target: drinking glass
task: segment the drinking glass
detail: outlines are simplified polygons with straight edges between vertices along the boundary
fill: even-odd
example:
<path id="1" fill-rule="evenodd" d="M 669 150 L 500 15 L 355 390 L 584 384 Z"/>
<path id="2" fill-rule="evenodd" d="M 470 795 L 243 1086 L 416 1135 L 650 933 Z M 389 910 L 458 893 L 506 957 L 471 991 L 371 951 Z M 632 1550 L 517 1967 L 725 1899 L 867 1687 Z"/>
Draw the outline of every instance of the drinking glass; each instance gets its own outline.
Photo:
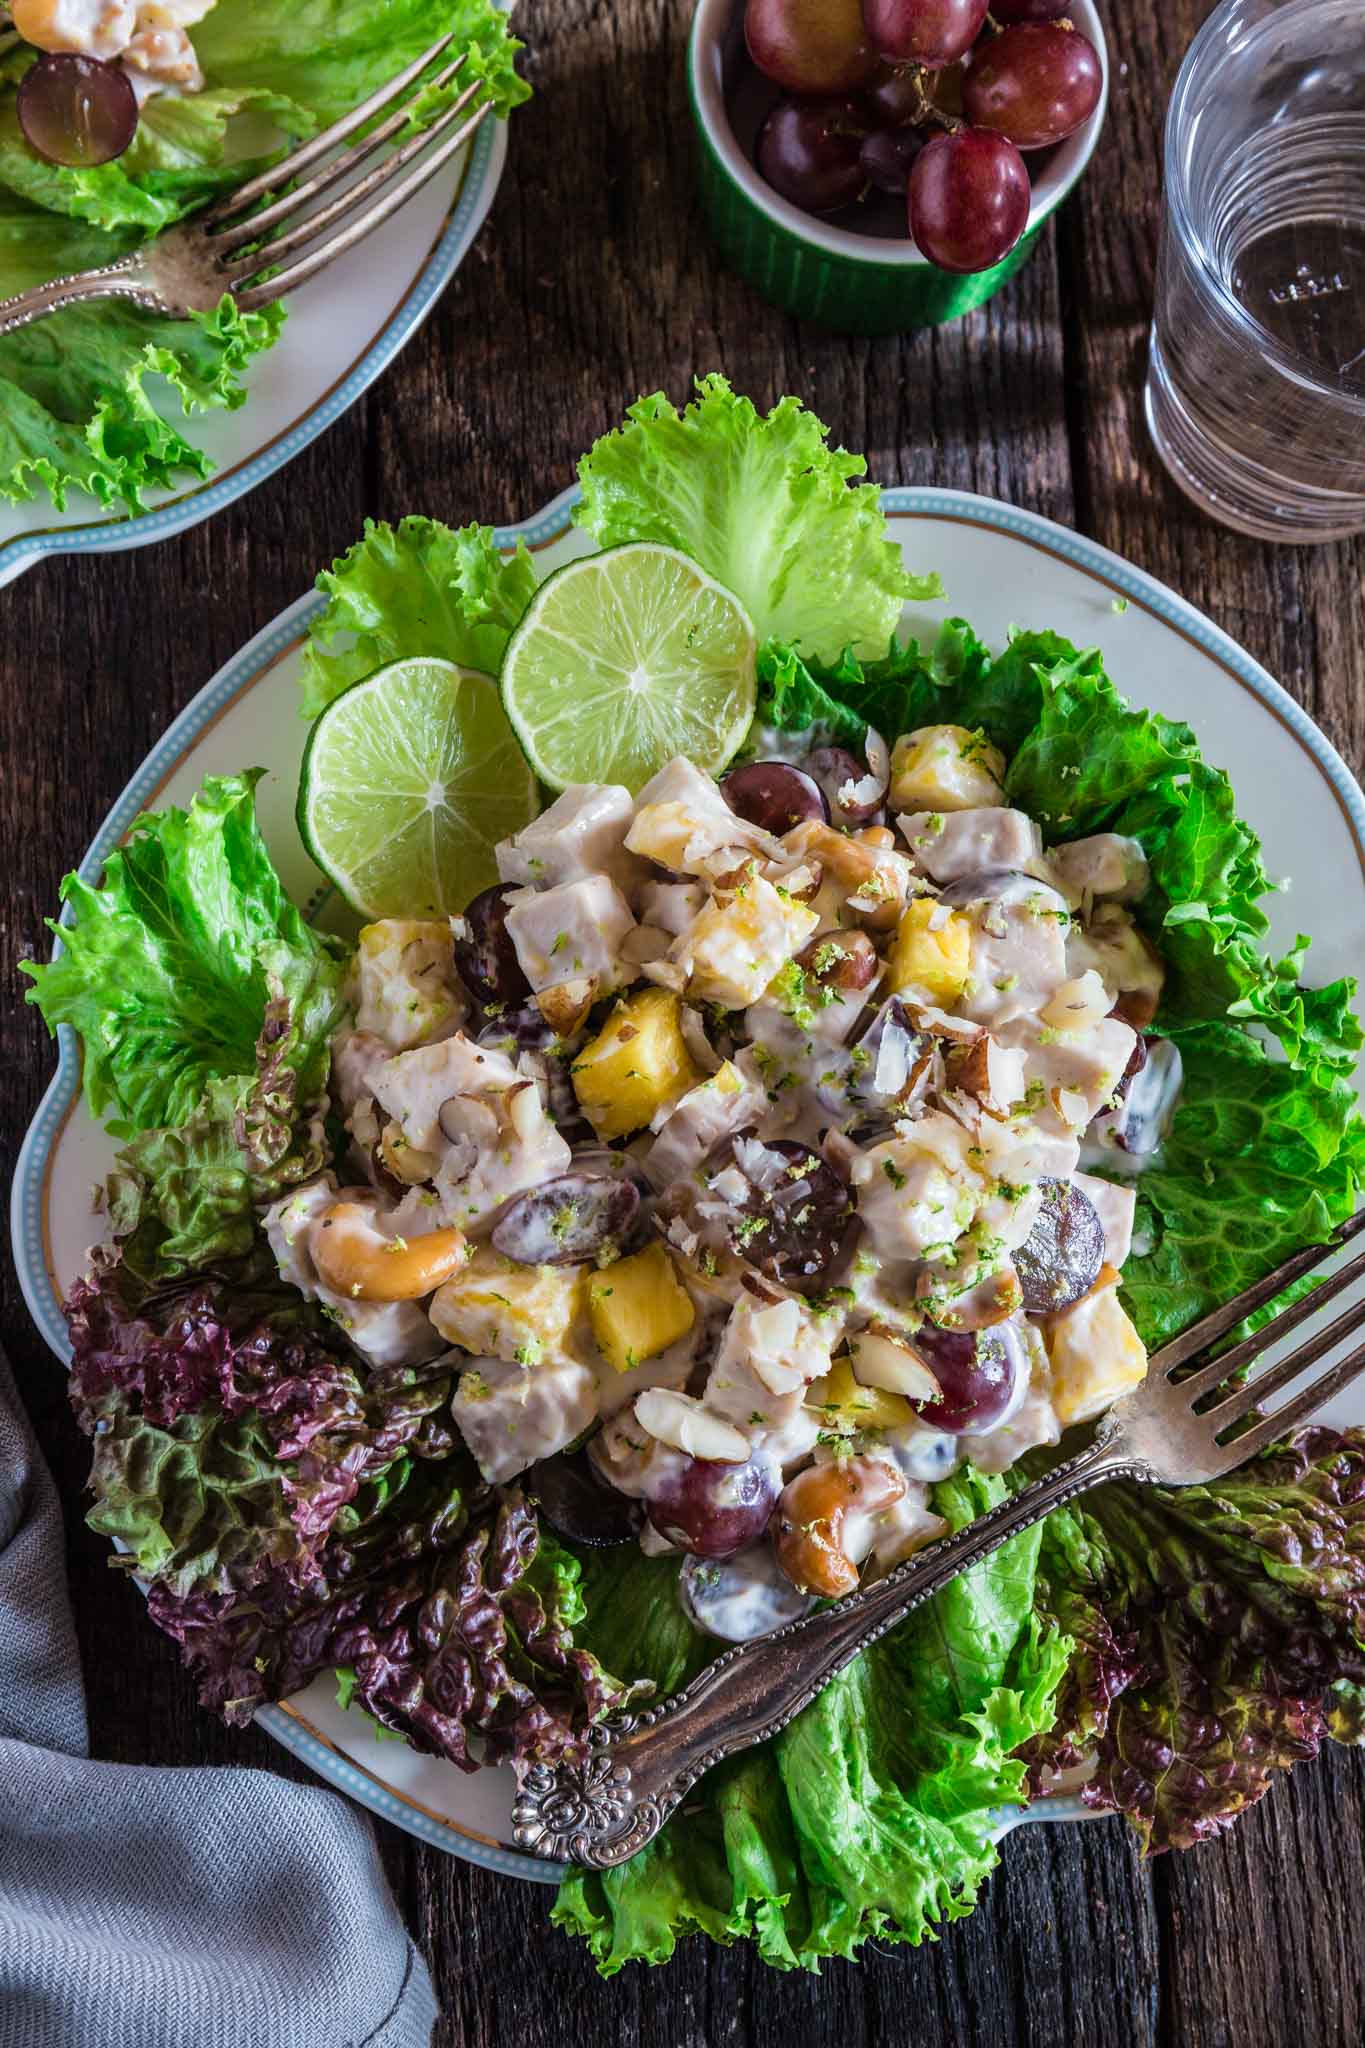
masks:
<path id="1" fill-rule="evenodd" d="M 1223 0 L 1200 30 L 1179 73 L 1168 117 L 1165 144 L 1166 197 L 1145 407 L 1155 446 L 1179 487 L 1214 518 L 1248 533 L 1280 541 L 1319 542 L 1365 530 L 1365 7 L 1360 0 Z"/>

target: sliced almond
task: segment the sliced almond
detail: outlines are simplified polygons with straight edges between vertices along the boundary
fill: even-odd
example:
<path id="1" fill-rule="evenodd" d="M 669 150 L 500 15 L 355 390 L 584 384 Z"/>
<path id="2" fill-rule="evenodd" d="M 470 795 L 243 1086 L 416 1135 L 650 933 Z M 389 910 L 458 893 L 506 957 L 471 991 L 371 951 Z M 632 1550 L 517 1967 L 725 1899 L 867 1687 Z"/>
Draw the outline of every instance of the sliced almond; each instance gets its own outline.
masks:
<path id="1" fill-rule="evenodd" d="M 939 1382 L 920 1357 L 908 1345 L 877 1326 L 871 1326 L 848 1339 L 848 1350 L 855 1377 L 861 1384 L 913 1400 L 934 1401 L 940 1397 L 942 1390 Z"/>
<path id="2" fill-rule="evenodd" d="M 655 1388 L 639 1394 L 633 1410 L 640 1427 L 657 1440 L 700 1460 L 731 1463 L 746 1462 L 751 1452 L 748 1440 L 737 1428 L 705 1408 L 698 1399 L 672 1390 Z"/>
<path id="3" fill-rule="evenodd" d="M 589 975 L 576 977 L 539 992 L 534 999 L 546 1023 L 561 1037 L 571 1035 L 584 1021 L 596 997 L 598 989 L 597 977 Z"/>

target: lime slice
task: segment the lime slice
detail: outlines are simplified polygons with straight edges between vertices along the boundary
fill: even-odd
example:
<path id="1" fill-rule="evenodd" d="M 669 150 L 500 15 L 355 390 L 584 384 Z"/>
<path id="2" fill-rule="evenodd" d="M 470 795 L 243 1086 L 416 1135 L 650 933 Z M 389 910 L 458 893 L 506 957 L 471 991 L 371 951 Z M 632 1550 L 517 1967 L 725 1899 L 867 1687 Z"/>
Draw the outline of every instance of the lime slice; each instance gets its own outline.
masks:
<path id="1" fill-rule="evenodd" d="M 538 777 L 556 791 L 576 782 L 616 782 L 635 792 L 677 753 L 714 775 L 732 758 L 750 726 L 755 704 L 756 637 L 751 620 L 735 598 L 679 551 L 642 541 L 566 564 L 541 586 L 508 645 L 500 677 L 506 712 Z"/>
<path id="2" fill-rule="evenodd" d="M 312 730 L 302 764 L 297 814 L 300 833 L 312 858 L 358 912 L 367 917 L 444 915 L 462 910 L 474 894 L 497 880 L 493 846 L 528 823 L 540 810 L 536 787 L 490 677 L 439 658 L 413 658 L 395 662 L 346 690 L 321 713 Z"/>

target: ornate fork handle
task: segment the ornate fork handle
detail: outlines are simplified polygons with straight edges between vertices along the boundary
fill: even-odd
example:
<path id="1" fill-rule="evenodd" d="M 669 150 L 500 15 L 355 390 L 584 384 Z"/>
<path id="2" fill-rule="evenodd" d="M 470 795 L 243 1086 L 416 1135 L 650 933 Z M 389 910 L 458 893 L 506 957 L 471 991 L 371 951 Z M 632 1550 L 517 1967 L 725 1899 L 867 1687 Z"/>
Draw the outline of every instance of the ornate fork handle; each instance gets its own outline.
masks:
<path id="1" fill-rule="evenodd" d="M 125 296 L 154 308 L 155 290 L 137 251 L 99 270 L 77 273 L 54 279 L 0 302 L 0 336 L 13 332 L 67 306 L 86 301 Z"/>
<path id="2" fill-rule="evenodd" d="M 590 1727 L 583 1761 L 523 1766 L 513 1812 L 514 1836 L 519 1846 L 549 1858 L 607 1869 L 628 1860 L 651 1840 L 697 1781 L 715 1765 L 777 1734 L 854 1658 L 950 1581 L 1059 1505 L 1112 1477 L 1150 1478 L 1149 1468 L 1116 1441 L 1117 1431 L 1111 1421 L 1087 1449 L 957 1533 L 920 1552 L 872 1588 L 721 1656 L 680 1693 L 637 1713 L 613 1717 Z"/>

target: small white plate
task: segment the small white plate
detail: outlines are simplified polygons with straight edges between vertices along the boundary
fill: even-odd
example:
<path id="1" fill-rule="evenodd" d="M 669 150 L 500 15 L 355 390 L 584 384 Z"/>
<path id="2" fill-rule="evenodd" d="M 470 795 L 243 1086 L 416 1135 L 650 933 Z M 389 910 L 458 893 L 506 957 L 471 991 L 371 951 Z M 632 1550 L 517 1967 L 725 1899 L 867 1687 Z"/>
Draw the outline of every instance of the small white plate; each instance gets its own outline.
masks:
<path id="1" fill-rule="evenodd" d="M 1313 931 L 1312 977 L 1323 982 L 1351 972 L 1365 955 L 1365 798 L 1344 763 L 1300 707 L 1236 644 L 1172 592 L 1088 540 L 1041 518 L 965 494 L 903 488 L 885 493 L 893 530 L 912 568 L 941 572 L 949 599 L 907 612 L 907 627 L 926 635 L 950 613 L 967 617 L 990 644 L 1003 644 L 1011 625 L 1049 627 L 1084 646 L 1100 643 L 1117 686 L 1133 700 L 1191 724 L 1209 758 L 1230 771 L 1243 813 L 1261 834 L 1271 874 L 1298 877 L 1303 900 L 1290 893 L 1272 900 L 1273 941 L 1287 949 L 1301 927 Z M 315 900 L 321 879 L 299 842 L 293 816 L 298 770 L 307 728 L 297 711 L 300 650 L 307 622 L 323 601 L 312 594 L 300 600 L 239 653 L 183 712 L 125 789 L 80 867 L 91 883 L 138 813 L 151 805 L 187 801 L 204 776 L 270 762 L 257 796 L 262 829 L 287 888 L 301 904 Z M 378 1742 L 367 1721 L 337 1709 L 331 1683 L 319 1680 L 287 1704 L 262 1710 L 259 1722 L 324 1778 L 415 1835 L 490 1869 L 555 1882 L 560 1868 L 511 1847 L 511 1773 L 494 1769 L 470 1775 L 394 1741 Z M 103 1233 L 90 1194 L 111 1163 L 113 1148 L 79 1101 L 80 1061 L 73 1033 L 62 1027 L 58 1070 L 22 1146 L 12 1194 L 13 1251 L 29 1310 L 58 1359 L 69 1356 L 59 1294 L 82 1269 L 87 1245 Z M 575 492 L 566 493 L 533 520 L 498 534 L 503 546 L 525 537 L 544 575 L 589 545 L 567 522 Z M 1085 1814 L 1077 1800 L 1057 1798 L 1024 1813 L 1001 1812 L 1001 1832 L 1026 1818 L 1071 1819 Z M 1365 1392 L 1360 1383 L 1325 1412 L 1337 1424 L 1365 1424 Z"/>
<path id="2" fill-rule="evenodd" d="M 465 258 L 492 204 L 507 158 L 507 123 L 491 118 L 430 184 L 412 198 L 387 225 L 288 298 L 286 325 L 276 345 L 251 363 L 246 372 L 247 401 L 236 410 L 214 409 L 183 418 L 179 397 L 163 379 L 148 378 L 148 395 L 214 462 L 211 476 L 176 489 L 147 491 L 145 510 L 132 516 L 109 512 L 84 492 L 72 491 L 65 514 L 56 512 L 45 492 L 16 507 L 0 501 L 0 588 L 47 554 L 113 552 L 179 535 L 247 493 L 286 464 L 349 409 L 416 332 Z"/>

